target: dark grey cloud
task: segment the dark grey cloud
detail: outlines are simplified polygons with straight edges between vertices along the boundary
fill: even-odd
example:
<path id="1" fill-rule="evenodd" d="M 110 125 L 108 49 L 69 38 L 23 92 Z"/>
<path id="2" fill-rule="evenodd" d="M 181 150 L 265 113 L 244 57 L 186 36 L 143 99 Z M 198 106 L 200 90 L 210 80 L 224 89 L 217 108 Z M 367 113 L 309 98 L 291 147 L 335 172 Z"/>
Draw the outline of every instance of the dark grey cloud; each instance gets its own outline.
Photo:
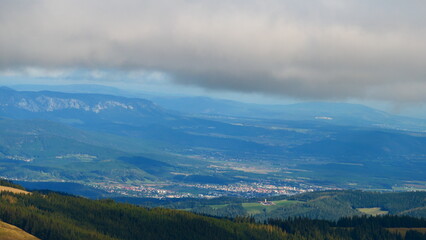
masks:
<path id="1" fill-rule="evenodd" d="M 0 0 L 0 69 L 11 71 L 28 67 L 35 67 L 53 71 L 68 68 L 101 69 L 117 69 L 121 71 L 137 71 L 141 70 L 165 72 L 179 83 L 195 85 L 211 89 L 220 89 L 281 95 L 307 99 L 327 99 L 360 98 L 400 101 L 426 101 L 426 29 L 423 24 L 426 20 L 426 2 L 421 0 L 402 1 L 392 0 L 322 0 L 302 1 L 280 0 L 239 0 L 223 1 L 203 0 L 199 1 L 187 0 L 164 1 L 160 0 L 43 0 L 36 1 Z"/>

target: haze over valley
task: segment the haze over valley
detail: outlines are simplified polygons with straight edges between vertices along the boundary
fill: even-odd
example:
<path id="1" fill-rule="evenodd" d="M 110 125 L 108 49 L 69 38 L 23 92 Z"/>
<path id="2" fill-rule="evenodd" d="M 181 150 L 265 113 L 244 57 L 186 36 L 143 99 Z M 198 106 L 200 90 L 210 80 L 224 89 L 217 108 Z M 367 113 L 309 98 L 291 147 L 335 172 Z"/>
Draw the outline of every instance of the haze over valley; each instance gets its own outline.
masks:
<path id="1" fill-rule="evenodd" d="M 46 91 L 17 91 L 3 86 L 1 90 L 2 140 L 2 177 L 25 182 L 63 182 L 78 183 L 99 190 L 100 196 L 123 196 L 164 198 L 237 196 L 244 197 L 287 195 L 309 191 L 333 189 L 377 189 L 385 191 L 425 189 L 424 175 L 425 139 L 425 120 L 398 116 L 357 104 L 322 102 L 310 102 L 285 105 L 260 105 L 210 98 L 188 97 L 152 97 L 157 103 L 145 99 L 92 93 L 69 93 Z M 192 106 L 187 111 L 177 106 Z"/>

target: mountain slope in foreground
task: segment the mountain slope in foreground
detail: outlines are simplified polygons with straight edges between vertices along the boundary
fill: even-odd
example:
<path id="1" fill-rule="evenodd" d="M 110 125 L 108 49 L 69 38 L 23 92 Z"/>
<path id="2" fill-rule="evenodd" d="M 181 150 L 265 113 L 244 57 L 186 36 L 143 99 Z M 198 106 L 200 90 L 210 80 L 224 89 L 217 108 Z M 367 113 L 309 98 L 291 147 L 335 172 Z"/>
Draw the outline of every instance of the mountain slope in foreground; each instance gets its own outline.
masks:
<path id="1" fill-rule="evenodd" d="M 109 240 L 128 239 L 288 239 L 285 234 L 280 228 L 271 226 L 246 222 L 237 222 L 229 220 L 212 218 L 182 211 L 158 208 L 149 209 L 127 204 L 122 204 L 109 200 L 92 200 L 50 192 L 34 192 L 30 194 L 17 194 L 3 190 L 0 194 L 0 219 L 6 222 L 22 228 L 24 230 L 44 240 L 89 239 Z"/>
<path id="2" fill-rule="evenodd" d="M 39 240 L 39 238 L 35 237 L 34 236 L 27 233 L 21 229 L 12 225 L 0 221 L 0 239 L 5 240 Z"/>
<path id="3" fill-rule="evenodd" d="M 355 239 L 376 240 L 417 240 L 426 239 L 426 234 L 422 233 L 426 230 L 426 219 L 401 216 L 391 216 L 342 218 L 337 221 L 315 220 L 306 218 L 282 219 L 267 219 L 264 224 L 256 223 L 254 219 L 249 217 L 238 217 L 231 219 L 221 219 L 197 215 L 189 212 L 160 208 L 144 208 L 129 204 L 117 203 L 111 200 L 93 200 L 50 192 L 33 192 L 29 194 L 22 194 L 5 191 L 0 191 L 0 217 L 3 221 L 21 228 L 25 231 L 45 240 L 90 239 L 114 240 L 125 239 L 177 239 L 236 239 L 240 240 L 249 239 L 259 239 L 306 240 L 310 239 L 323 240 L 351 240 Z M 14 186 L 6 182 L 10 188 Z M 404 231 L 405 236 L 400 234 Z"/>

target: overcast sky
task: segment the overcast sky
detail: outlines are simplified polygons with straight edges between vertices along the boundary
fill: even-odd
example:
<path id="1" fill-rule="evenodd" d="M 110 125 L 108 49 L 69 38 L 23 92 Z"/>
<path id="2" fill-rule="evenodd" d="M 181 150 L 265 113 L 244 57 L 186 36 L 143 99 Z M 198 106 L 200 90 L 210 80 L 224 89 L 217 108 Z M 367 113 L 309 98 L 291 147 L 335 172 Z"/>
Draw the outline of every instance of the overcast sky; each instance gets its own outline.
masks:
<path id="1" fill-rule="evenodd" d="M 63 78 L 68 72 L 85 71 L 92 73 L 91 82 L 101 83 L 106 82 L 135 84 L 145 81 L 172 81 L 179 84 L 199 87 L 210 90 L 221 90 L 281 96 L 307 100 L 342 100 L 349 99 L 383 100 L 393 102 L 412 102 L 423 103 L 426 99 L 426 1 L 422 0 L 310 0 L 306 1 L 274 0 L 176 0 L 172 1 L 148 0 L 0 0 L 0 77 L 23 76 L 29 82 L 36 77 L 45 76 L 52 81 Z"/>

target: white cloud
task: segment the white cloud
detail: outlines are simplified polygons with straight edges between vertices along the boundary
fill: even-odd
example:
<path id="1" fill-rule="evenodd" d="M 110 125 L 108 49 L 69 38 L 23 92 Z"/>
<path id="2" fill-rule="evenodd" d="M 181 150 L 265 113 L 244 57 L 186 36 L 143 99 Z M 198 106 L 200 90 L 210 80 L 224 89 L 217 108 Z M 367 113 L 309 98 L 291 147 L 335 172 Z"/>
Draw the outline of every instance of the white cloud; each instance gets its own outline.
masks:
<path id="1" fill-rule="evenodd" d="M 425 101 L 426 53 L 426 30 L 423 25 L 426 20 L 424 13 L 426 2 L 418 0 L 403 2 L 394 0 L 360 1 L 314 0 L 310 1 L 270 0 L 197 1 L 183 0 L 170 1 L 104 0 L 45 0 L 35 1 L 3 0 L 0 4 L 0 68 L 6 70 L 33 67 L 50 72 L 68 68 L 97 69 L 93 73 L 101 79 L 99 69 L 114 69 L 132 74 L 139 72 L 165 74 L 154 78 L 172 78 L 179 83 L 196 85 L 207 88 L 248 92 L 256 92 L 310 99 L 372 98 L 396 101 Z"/>

